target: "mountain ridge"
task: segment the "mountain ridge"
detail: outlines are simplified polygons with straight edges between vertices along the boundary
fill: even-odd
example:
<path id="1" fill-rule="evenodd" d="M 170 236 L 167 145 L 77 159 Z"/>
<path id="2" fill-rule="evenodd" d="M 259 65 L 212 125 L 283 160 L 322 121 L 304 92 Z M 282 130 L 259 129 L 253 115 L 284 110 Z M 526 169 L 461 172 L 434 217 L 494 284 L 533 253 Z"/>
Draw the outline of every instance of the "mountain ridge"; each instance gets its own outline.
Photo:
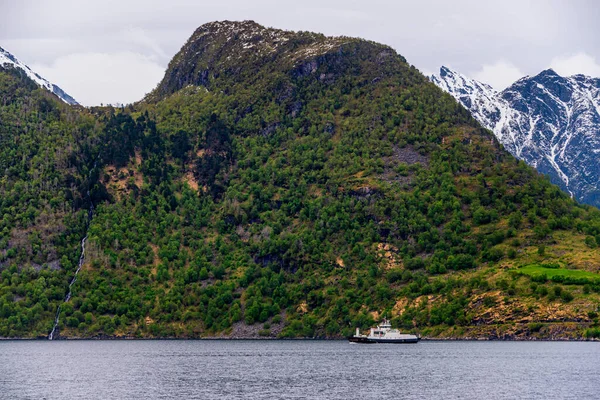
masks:
<path id="1" fill-rule="evenodd" d="M 58 86 L 50 82 L 35 72 L 28 66 L 23 63 L 13 55 L 1 47 L 0 48 L 0 67 L 11 67 L 22 71 L 33 81 L 40 87 L 54 94 L 64 102 L 70 105 L 78 105 L 79 103 Z"/>
<path id="2" fill-rule="evenodd" d="M 525 76 L 498 93 L 490 87 L 442 66 L 439 76 L 430 77 L 433 82 L 452 95 L 471 112 L 477 120 L 492 131 L 509 152 L 550 176 L 551 180 L 579 200 L 596 206 L 600 206 L 600 170 L 597 166 L 600 161 L 600 79 L 579 74 L 567 77 L 560 76 L 552 69 L 547 69 L 534 76 Z"/>
<path id="3" fill-rule="evenodd" d="M 330 37 L 312 32 L 296 32 L 265 27 L 251 20 L 238 22 L 234 21 L 216 21 L 202 25 L 195 31 L 169 64 L 164 78 L 152 92 L 146 96 L 145 101 L 155 101 L 188 85 L 198 85 L 208 88 L 224 77 L 246 79 L 261 70 L 264 63 L 270 63 L 274 66 L 277 59 L 276 69 L 291 71 L 300 75 L 307 75 L 318 68 L 319 60 L 328 55 L 333 58 L 342 54 L 345 45 L 358 44 L 371 46 L 382 51 L 382 58 L 393 54 L 406 61 L 388 46 L 355 38 L 343 36 Z M 302 60 L 314 60 L 303 64 Z M 322 76 L 321 80 L 327 80 L 328 76 Z"/>

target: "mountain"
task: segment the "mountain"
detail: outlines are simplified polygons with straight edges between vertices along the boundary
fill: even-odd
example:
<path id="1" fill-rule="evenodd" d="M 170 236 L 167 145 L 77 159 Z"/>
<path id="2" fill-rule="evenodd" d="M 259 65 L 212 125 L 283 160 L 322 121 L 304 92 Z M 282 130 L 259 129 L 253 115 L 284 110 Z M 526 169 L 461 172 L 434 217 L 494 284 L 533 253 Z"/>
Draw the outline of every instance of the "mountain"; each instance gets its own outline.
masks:
<path id="1" fill-rule="evenodd" d="M 580 201 L 600 207 L 600 79 L 580 75 L 562 77 L 550 69 L 532 77 L 524 77 L 501 92 L 497 92 L 489 86 L 466 77 L 445 67 L 441 67 L 439 76 L 432 76 L 431 80 L 454 97 L 469 110 L 482 125 L 493 131 L 499 140 L 511 154 L 533 166 L 539 171 L 549 176 L 551 180 Z"/>
<path id="2" fill-rule="evenodd" d="M 60 99 L 66 103 L 72 105 L 77 105 L 76 100 L 66 93 L 59 87 L 43 78 L 9 52 L 0 47 L 0 68 L 14 68 L 22 71 L 33 81 L 40 87 L 45 89 L 56 95 Z"/>
<path id="3" fill-rule="evenodd" d="M 200 26 L 171 62 L 163 80 L 144 100 L 126 107 L 70 108 L 15 71 L 0 72 L 0 94 L 7 104 L 0 109 L 0 139 L 0 337 L 99 337 L 342 337 L 387 315 L 397 327 L 433 338 L 578 338 L 598 336 L 600 211 L 576 202 L 526 164 L 514 158 L 467 111 L 388 46 L 360 39 L 272 29 L 254 23 L 221 21 Z"/>

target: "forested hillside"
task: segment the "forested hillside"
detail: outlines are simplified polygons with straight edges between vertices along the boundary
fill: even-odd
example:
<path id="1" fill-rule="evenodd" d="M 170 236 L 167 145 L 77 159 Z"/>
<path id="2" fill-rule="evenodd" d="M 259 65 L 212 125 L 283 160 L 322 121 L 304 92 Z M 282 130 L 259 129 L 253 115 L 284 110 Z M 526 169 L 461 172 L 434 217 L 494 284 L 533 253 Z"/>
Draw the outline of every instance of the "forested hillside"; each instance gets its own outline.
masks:
<path id="1" fill-rule="evenodd" d="M 84 266 L 73 288 L 73 298 L 61 308 L 60 333 L 63 337 L 127 336 L 132 337 L 186 337 L 225 336 L 333 337 L 351 333 L 355 326 L 367 328 L 385 314 L 400 328 L 432 337 L 578 337 L 598 335 L 597 316 L 600 287 L 600 211 L 575 202 L 531 168 L 513 157 L 449 95 L 445 94 L 388 46 L 357 39 L 267 29 L 252 22 L 220 22 L 201 26 L 171 62 L 162 82 L 143 101 L 125 108 L 70 109 L 10 72 L 0 72 L 5 107 L 0 108 L 1 170 L 0 229 L 0 336 L 43 337 L 52 329 L 54 312 L 64 297 L 79 253 L 78 242 L 85 234 L 88 202 L 97 205 L 90 225 Z"/>
<path id="2" fill-rule="evenodd" d="M 90 182 L 89 170 L 93 160 L 92 150 L 100 130 L 97 119 L 79 107 L 75 108 L 62 103 L 53 95 L 41 89 L 19 69 L 0 69 L 0 277 L 0 336 L 28 335 L 44 332 L 58 305 L 64 298 L 64 290 L 77 262 L 79 242 L 85 233 L 88 200 L 86 195 Z"/>

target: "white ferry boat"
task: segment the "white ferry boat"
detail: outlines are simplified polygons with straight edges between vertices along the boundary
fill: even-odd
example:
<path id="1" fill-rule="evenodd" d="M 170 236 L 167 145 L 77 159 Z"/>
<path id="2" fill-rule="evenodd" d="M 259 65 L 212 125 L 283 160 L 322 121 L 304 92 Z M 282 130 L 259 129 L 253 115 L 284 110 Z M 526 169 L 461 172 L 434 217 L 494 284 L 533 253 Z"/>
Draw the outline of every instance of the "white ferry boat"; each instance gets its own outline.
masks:
<path id="1" fill-rule="evenodd" d="M 375 328 L 371 328 L 369 335 L 365 335 L 361 334 L 359 328 L 356 328 L 356 334 L 347 339 L 352 343 L 417 343 L 420 339 L 420 337 L 412 334 L 403 334 L 397 329 L 392 329 L 390 321 L 384 318 L 382 323 Z"/>

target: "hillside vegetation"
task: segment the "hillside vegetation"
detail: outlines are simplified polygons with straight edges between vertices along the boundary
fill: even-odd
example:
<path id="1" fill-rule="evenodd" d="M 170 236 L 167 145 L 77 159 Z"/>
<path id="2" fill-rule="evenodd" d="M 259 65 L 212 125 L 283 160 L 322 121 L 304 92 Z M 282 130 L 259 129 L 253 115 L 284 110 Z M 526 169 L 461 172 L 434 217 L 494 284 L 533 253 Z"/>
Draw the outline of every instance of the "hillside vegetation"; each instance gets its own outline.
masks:
<path id="1" fill-rule="evenodd" d="M 600 211 L 577 203 L 522 162 L 516 160 L 454 100 L 431 83 L 390 47 L 358 39 L 267 29 L 252 22 L 218 22 L 201 26 L 173 59 L 162 82 L 141 102 L 125 108 L 70 109 L 8 72 L 0 72 L 1 93 L 12 106 L 0 108 L 1 169 L 0 230 L 0 337 L 47 336 L 72 274 L 90 200 L 97 206 L 90 228 L 84 267 L 79 275 L 71 300 L 61 308 L 60 333 L 63 337 L 125 336 L 130 337 L 195 337 L 218 336 L 336 337 L 351 333 L 356 325 L 365 329 L 386 314 L 396 326 L 431 337 L 577 338 L 598 336 Z M 25 190 L 35 176 L 43 190 Z M 53 213 L 56 225 L 39 216 Z"/>

